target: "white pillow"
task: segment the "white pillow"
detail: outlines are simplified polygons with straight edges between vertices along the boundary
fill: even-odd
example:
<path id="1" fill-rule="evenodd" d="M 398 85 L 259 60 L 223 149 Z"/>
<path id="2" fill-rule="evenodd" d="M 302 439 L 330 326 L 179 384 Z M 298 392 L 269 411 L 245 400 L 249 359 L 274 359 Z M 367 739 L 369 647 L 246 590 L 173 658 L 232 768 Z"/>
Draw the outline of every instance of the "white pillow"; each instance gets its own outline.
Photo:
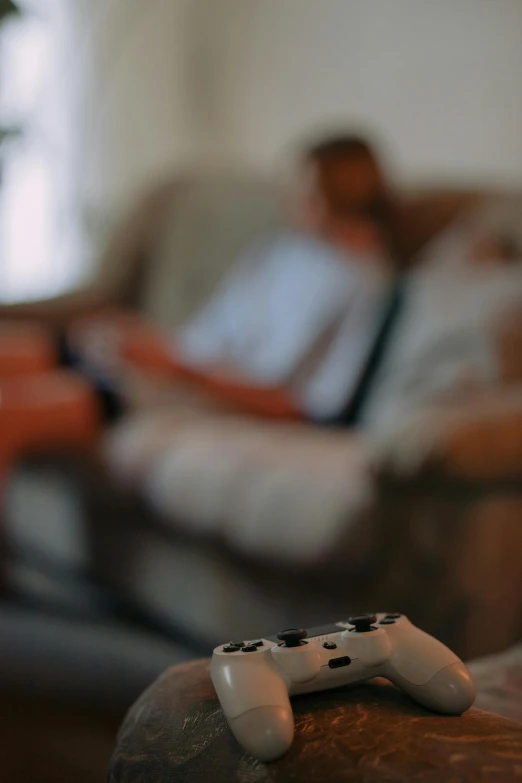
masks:
<path id="1" fill-rule="evenodd" d="M 390 347 L 365 412 L 365 425 L 375 433 L 392 430 L 400 417 L 445 394 L 453 392 L 472 382 L 488 382 L 498 379 L 498 367 L 494 341 L 493 327 L 504 310 L 522 303 L 522 263 L 503 267 L 471 263 L 470 252 L 478 236 L 489 232 L 517 238 L 518 233 L 522 234 L 522 198 L 497 198 L 455 223 L 426 248 L 419 263 L 408 279 L 404 308 Z"/>

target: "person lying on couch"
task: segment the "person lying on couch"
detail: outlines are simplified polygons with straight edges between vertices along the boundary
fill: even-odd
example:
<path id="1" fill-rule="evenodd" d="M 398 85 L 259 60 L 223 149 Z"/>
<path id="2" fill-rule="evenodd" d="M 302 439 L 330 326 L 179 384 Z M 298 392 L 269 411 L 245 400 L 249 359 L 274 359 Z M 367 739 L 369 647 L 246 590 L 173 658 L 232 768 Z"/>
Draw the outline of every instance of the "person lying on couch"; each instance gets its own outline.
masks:
<path id="1" fill-rule="evenodd" d="M 192 399 L 197 395 L 230 408 L 275 418 L 300 418 L 334 426 L 382 428 L 403 413 L 443 395 L 468 392 L 471 384 L 490 384 L 521 367 L 519 338 L 499 333 L 502 311 L 520 304 L 520 203 L 512 197 L 495 197 L 466 212 L 426 246 L 407 273 L 403 275 L 397 212 L 374 156 L 363 141 L 341 138 L 317 146 L 306 154 L 296 225 L 301 226 L 256 249 L 237 266 L 216 294 L 171 341 L 142 324 L 125 324 L 124 354 L 136 365 L 166 377 L 171 388 L 182 389 L 185 381 Z M 127 396 L 141 409 L 157 399 L 157 390 L 139 373 L 127 373 Z"/>
<path id="2" fill-rule="evenodd" d="M 203 308 L 175 336 L 164 335 L 134 312 L 104 312 L 104 287 L 61 297 L 57 302 L 0 307 L 0 319 L 35 319 L 49 326 L 49 338 L 37 372 L 0 373 L 0 475 L 24 451 L 67 444 L 90 448 L 99 430 L 97 410 L 111 421 L 128 407 L 150 407 L 157 399 L 158 377 L 169 389 L 188 394 L 192 404 L 201 397 L 204 404 L 274 419 L 328 419 L 341 408 L 357 382 L 394 275 L 398 245 L 395 207 L 383 170 L 370 144 L 360 137 L 341 135 L 319 142 L 305 152 L 300 169 L 291 227 L 249 251 Z M 69 335 L 62 345 L 62 363 L 78 371 L 71 375 L 48 366 L 53 327 L 69 323 Z M 93 314 L 71 326 L 74 314 Z M 92 347 L 97 335 L 101 338 L 102 355 Z M 17 336 L 27 349 L 27 334 Z M 141 389 L 136 395 L 136 377 Z"/>
<path id="3" fill-rule="evenodd" d="M 398 231 L 394 201 L 376 154 L 368 142 L 356 136 L 343 135 L 324 140 L 305 151 L 299 173 L 298 191 L 291 228 L 250 249 L 198 313 L 173 336 L 166 336 L 132 316 L 116 316 L 112 323 L 122 341 L 121 350 L 126 360 L 153 374 L 163 374 L 178 384 L 183 383 L 228 407 L 272 418 L 331 419 L 343 408 L 358 380 L 372 344 L 398 265 Z M 89 334 L 89 326 L 73 330 L 72 344 L 83 350 Z"/>

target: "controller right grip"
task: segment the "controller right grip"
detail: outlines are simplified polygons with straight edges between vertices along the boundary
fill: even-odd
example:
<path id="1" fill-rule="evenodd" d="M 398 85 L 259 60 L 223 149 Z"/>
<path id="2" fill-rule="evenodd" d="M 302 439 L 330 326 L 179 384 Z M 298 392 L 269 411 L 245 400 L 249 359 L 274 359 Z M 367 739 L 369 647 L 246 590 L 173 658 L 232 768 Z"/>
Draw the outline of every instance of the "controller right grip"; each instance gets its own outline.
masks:
<path id="1" fill-rule="evenodd" d="M 475 685 L 467 668 L 461 661 L 449 665 L 440 670 L 425 684 L 417 685 L 410 682 L 396 672 L 391 675 L 390 679 L 416 702 L 429 709 L 443 714 L 456 715 L 461 714 L 469 709 L 473 705 L 476 695 Z"/>

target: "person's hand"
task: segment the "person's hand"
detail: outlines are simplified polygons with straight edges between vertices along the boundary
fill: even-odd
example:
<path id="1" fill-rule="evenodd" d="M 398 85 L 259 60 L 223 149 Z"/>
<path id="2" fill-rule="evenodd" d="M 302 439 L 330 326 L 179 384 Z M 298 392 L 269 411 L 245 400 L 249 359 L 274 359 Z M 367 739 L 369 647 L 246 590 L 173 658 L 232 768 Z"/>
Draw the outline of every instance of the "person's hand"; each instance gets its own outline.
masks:
<path id="1" fill-rule="evenodd" d="M 151 335 L 157 331 L 145 318 L 135 311 L 120 309 L 106 309 L 95 314 L 76 320 L 69 329 L 67 336 L 72 350 L 87 364 L 107 374 L 113 374 L 119 371 L 126 360 L 125 352 L 127 344 L 133 341 L 142 339 L 145 334 Z"/>
<path id="2" fill-rule="evenodd" d="M 182 411 L 193 412 L 233 412 L 236 407 L 210 395 L 200 385 L 176 377 L 175 379 L 155 373 L 147 373 L 129 364 L 122 371 L 119 380 L 119 393 L 124 401 L 127 412 L 132 413 L 143 411 L 150 411 L 168 407 L 173 408 L 178 414 Z"/>
<path id="3" fill-rule="evenodd" d="M 174 343 L 171 347 L 169 337 L 157 327 L 135 311 L 115 310 L 106 310 L 75 322 L 69 331 L 68 336 L 73 351 L 81 357 L 84 363 L 111 376 L 116 375 L 120 376 L 128 367 L 157 376 L 182 378 L 192 380 L 200 374 L 176 359 Z"/>
<path id="4" fill-rule="evenodd" d="M 171 351 L 167 337 L 162 332 L 150 325 L 143 323 L 127 330 L 121 341 L 121 356 L 124 361 L 139 369 L 158 375 L 171 375 L 178 369 Z"/>

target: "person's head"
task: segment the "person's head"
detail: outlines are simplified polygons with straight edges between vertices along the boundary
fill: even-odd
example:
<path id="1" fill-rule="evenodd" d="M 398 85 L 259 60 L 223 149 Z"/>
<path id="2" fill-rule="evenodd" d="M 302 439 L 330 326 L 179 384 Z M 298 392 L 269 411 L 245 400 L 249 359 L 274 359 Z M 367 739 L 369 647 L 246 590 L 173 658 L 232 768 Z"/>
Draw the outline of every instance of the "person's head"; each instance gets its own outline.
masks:
<path id="1" fill-rule="evenodd" d="M 327 138 L 307 148 L 302 156 L 303 186 L 300 190 L 298 216 L 302 226 L 340 245 L 356 250 L 367 250 L 377 243 L 386 244 L 390 218 L 390 198 L 388 184 L 377 155 L 370 143 L 360 136 L 342 134 Z"/>

